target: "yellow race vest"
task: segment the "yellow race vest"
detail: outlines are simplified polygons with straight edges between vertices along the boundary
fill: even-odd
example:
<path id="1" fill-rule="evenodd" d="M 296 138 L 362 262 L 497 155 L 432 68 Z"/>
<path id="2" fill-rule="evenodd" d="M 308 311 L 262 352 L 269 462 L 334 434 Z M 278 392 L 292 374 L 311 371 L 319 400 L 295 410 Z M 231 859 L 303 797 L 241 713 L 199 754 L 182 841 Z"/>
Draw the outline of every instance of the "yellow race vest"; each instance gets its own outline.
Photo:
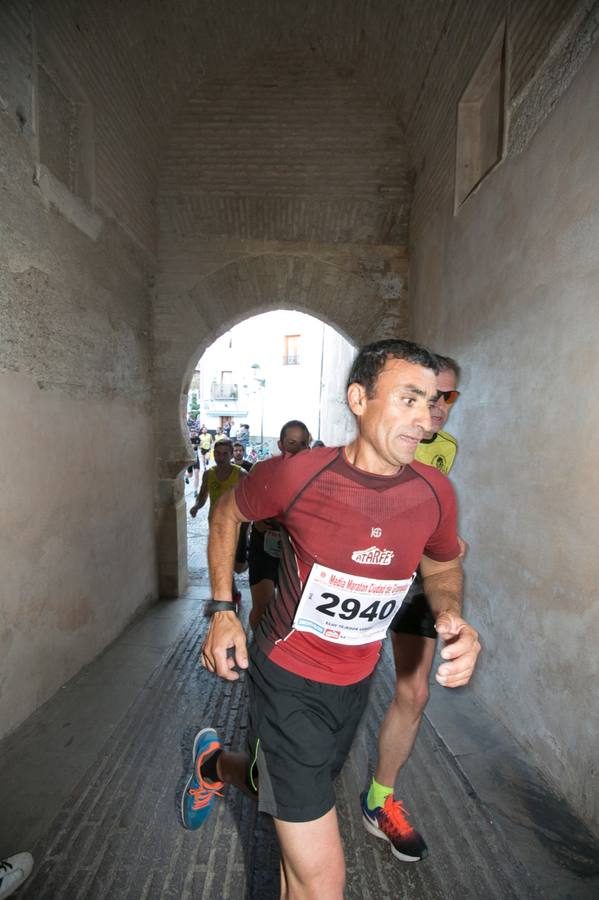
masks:
<path id="1" fill-rule="evenodd" d="M 420 462 L 435 467 L 445 474 L 448 474 L 454 462 L 457 451 L 457 441 L 452 435 L 446 432 L 440 431 L 431 440 L 420 442 L 415 455 L 415 459 Z"/>
<path id="2" fill-rule="evenodd" d="M 208 491 L 210 500 L 210 512 L 212 512 L 215 504 L 225 493 L 236 485 L 239 479 L 241 470 L 239 466 L 232 464 L 232 471 L 228 478 L 223 481 L 219 480 L 216 476 L 216 468 L 212 468 L 207 470 Z"/>

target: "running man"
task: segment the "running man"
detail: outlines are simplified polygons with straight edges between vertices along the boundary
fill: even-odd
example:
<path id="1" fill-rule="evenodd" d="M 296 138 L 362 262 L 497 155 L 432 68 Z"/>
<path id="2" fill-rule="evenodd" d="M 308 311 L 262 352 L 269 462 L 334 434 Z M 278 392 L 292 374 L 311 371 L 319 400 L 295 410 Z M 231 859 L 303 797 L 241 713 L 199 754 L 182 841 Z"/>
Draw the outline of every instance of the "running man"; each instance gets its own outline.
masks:
<path id="1" fill-rule="evenodd" d="M 210 505 L 208 518 L 210 529 L 217 502 L 229 491 L 235 487 L 241 477 L 246 477 L 246 471 L 239 466 L 231 463 L 231 459 L 233 455 L 233 442 L 228 438 L 222 438 L 215 442 L 213 450 L 215 466 L 204 471 L 200 490 L 193 505 L 189 511 L 192 518 L 196 516 L 198 511 L 210 500 Z M 240 563 L 240 555 L 241 529 L 234 563 L 231 568 L 231 572 L 242 572 L 246 567 L 245 556 Z M 241 598 L 241 594 L 238 590 L 233 576 L 232 587 L 234 601 L 239 605 Z M 247 530 L 244 535 L 247 541 Z"/>
<path id="2" fill-rule="evenodd" d="M 234 573 L 243 573 L 248 567 L 248 558 L 249 538 L 248 533 L 251 523 L 243 522 L 240 527 L 238 542 L 235 556 Z M 247 473 L 252 469 L 253 465 L 250 461 L 245 459 L 245 448 L 242 442 L 238 441 L 233 441 L 233 462 Z"/>
<path id="3" fill-rule="evenodd" d="M 207 430 L 206 426 L 202 426 L 199 433 L 199 448 L 201 456 L 202 466 L 204 470 L 208 467 L 210 453 L 212 445 L 212 436 Z"/>
<path id="4" fill-rule="evenodd" d="M 394 798 L 394 788 L 399 772 L 411 753 L 429 695 L 429 679 L 436 647 L 435 617 L 425 595 L 421 576 L 418 572 L 402 610 L 398 612 L 390 627 L 396 671 L 396 692 L 382 723 L 378 740 L 378 762 L 367 794 L 361 803 L 365 827 L 378 837 L 386 838 L 395 857 L 405 862 L 416 862 L 428 855 L 424 839 L 409 824 L 402 803 Z M 416 449 L 415 459 L 448 474 L 454 462 L 458 443 L 452 435 L 442 430 L 447 421 L 451 408 L 460 395 L 457 386 L 460 370 L 454 359 L 437 355 L 439 370 L 436 380 L 437 398 L 431 409 L 431 428 Z"/>
<path id="5" fill-rule="evenodd" d="M 272 519 L 252 522 L 248 554 L 249 572 L 249 580 L 252 602 L 252 608 L 249 615 L 249 625 L 254 630 L 268 604 L 273 600 L 278 581 L 279 558 L 281 554 L 279 523 Z M 281 429 L 278 447 L 281 453 L 294 455 L 309 448 L 311 439 L 307 426 L 299 420 L 289 420 Z"/>
<path id="6" fill-rule="evenodd" d="M 247 473 L 250 471 L 253 465 L 250 461 L 245 459 L 245 448 L 242 442 L 238 441 L 233 441 L 233 458 L 234 464 L 244 469 Z"/>
<path id="7" fill-rule="evenodd" d="M 212 620 L 201 654 L 204 666 L 229 681 L 240 677 L 235 668 L 247 669 L 249 696 L 249 756 L 223 751 L 213 728 L 203 729 L 194 740 L 194 767 L 182 799 L 182 819 L 188 829 L 202 826 L 226 782 L 256 792 L 260 809 L 273 817 L 281 849 L 281 896 L 342 900 L 346 870 L 337 820 L 333 782 L 345 760 L 367 701 L 370 677 L 377 662 L 384 634 L 405 596 L 419 563 L 438 633 L 445 645 L 436 678 L 443 686 L 456 687 L 469 682 L 480 647 L 476 632 L 460 616 L 463 582 L 457 535 L 455 495 L 448 479 L 432 467 L 413 462 L 418 443 L 432 428 L 430 411 L 436 399 L 437 359 L 427 350 L 405 340 L 383 340 L 362 349 L 351 368 L 347 394 L 349 406 L 357 421 L 358 437 L 344 448 L 323 448 L 262 463 L 217 505 L 210 534 L 209 557 L 213 591 Z M 262 615 L 248 658 L 245 635 L 231 603 L 230 575 L 239 521 L 276 516 L 282 524 L 279 594 Z"/>

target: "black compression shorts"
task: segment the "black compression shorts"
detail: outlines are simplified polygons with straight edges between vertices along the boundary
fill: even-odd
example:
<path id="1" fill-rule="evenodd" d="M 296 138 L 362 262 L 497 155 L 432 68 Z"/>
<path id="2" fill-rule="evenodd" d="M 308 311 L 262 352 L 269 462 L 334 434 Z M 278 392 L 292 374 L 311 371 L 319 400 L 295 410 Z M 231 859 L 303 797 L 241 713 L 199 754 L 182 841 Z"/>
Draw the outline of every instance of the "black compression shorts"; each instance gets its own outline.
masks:
<path id="1" fill-rule="evenodd" d="M 389 630 L 399 634 L 408 634 L 436 639 L 437 635 L 435 628 L 435 619 L 423 590 L 422 579 L 418 571 L 402 606 L 392 621 Z"/>
<path id="2" fill-rule="evenodd" d="M 268 554 L 264 548 L 264 533 L 259 531 L 253 526 L 250 536 L 248 555 L 249 573 L 249 584 L 251 586 L 265 579 L 271 580 L 278 587 L 278 579 L 279 559 Z"/>
<path id="3" fill-rule="evenodd" d="M 250 648 L 250 662 L 248 671 L 249 713 L 248 735 L 250 767 L 246 781 L 250 787 L 258 788 L 258 809 L 282 821 L 307 822 L 320 818 L 335 805 L 335 796 L 333 783 L 348 756 L 354 736 L 368 700 L 370 677 L 352 685 L 339 686 L 312 681 L 294 674 L 271 662 L 254 642 Z"/>
<path id="4" fill-rule="evenodd" d="M 239 536 L 235 554 L 235 563 L 241 565 L 246 563 L 248 554 L 248 536 L 249 522 L 242 522 L 240 526 Z"/>

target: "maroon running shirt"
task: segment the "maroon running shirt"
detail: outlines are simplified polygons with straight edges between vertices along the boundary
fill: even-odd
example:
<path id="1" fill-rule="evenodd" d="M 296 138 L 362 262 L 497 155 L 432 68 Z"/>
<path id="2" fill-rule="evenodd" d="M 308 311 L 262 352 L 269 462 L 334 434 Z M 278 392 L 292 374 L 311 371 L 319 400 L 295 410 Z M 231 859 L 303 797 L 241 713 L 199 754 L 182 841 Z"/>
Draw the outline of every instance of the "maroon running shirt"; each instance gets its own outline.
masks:
<path id="1" fill-rule="evenodd" d="M 360 469 L 349 463 L 342 448 L 318 448 L 292 456 L 288 454 L 260 463 L 235 489 L 236 501 L 243 517 L 253 521 L 275 517 L 282 523 L 279 592 L 265 612 L 255 633 L 258 644 L 272 662 L 302 677 L 321 682 L 342 685 L 354 683 L 370 675 L 378 660 L 382 641 L 350 646 L 339 646 L 293 627 L 293 621 L 304 585 L 314 563 L 362 579 L 410 579 L 424 554 L 437 561 L 449 561 L 459 556 L 455 496 L 449 480 L 435 468 L 413 461 L 394 476 L 379 476 Z"/>

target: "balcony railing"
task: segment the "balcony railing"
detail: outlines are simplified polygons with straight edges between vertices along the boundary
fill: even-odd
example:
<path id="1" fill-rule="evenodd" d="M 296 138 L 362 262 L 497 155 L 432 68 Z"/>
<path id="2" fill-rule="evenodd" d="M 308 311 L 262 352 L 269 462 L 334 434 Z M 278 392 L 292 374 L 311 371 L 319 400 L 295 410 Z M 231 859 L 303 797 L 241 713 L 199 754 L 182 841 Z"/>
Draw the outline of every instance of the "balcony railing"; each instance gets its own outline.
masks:
<path id="1" fill-rule="evenodd" d="M 211 391 L 210 395 L 212 400 L 238 400 L 238 385 L 230 383 L 218 383 L 214 382 L 211 386 Z"/>

